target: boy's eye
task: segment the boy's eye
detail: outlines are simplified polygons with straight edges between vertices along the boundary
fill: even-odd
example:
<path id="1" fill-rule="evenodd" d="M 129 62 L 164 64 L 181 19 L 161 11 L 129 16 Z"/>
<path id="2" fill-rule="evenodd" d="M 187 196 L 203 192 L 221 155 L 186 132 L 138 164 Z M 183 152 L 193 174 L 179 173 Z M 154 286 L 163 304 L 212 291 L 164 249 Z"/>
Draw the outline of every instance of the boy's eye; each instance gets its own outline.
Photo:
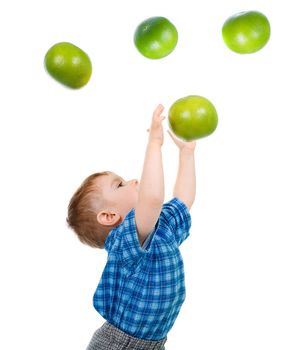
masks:
<path id="1" fill-rule="evenodd" d="M 118 187 L 122 187 L 123 186 L 123 182 L 121 181 L 118 185 Z"/>

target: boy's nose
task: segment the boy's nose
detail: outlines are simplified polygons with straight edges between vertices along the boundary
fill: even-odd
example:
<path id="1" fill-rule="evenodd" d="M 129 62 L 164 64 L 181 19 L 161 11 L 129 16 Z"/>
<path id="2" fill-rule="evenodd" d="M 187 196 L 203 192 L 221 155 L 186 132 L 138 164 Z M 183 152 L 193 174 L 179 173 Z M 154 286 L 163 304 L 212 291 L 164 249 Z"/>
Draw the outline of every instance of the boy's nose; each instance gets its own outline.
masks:
<path id="1" fill-rule="evenodd" d="M 132 179 L 134 180 L 130 180 L 130 184 L 133 186 L 138 186 L 138 184 L 139 184 L 137 179 Z"/>

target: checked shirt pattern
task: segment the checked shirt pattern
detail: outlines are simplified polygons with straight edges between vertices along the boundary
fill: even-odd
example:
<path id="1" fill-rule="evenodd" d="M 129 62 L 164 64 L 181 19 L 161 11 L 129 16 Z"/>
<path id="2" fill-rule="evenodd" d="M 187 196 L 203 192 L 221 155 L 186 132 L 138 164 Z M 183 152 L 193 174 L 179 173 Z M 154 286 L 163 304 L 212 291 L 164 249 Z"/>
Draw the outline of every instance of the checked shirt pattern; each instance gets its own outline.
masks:
<path id="1" fill-rule="evenodd" d="M 146 240 L 142 248 L 139 243 L 136 229 L 134 209 L 130 211 L 123 222 L 109 233 L 105 243 L 105 248 L 108 253 L 108 259 L 100 281 L 93 298 L 94 307 L 107 321 L 128 334 L 141 339 L 152 340 L 159 340 L 165 338 L 175 321 L 185 298 L 185 291 L 183 262 L 179 248 L 180 244 L 188 237 L 191 224 L 191 218 L 188 210 L 184 203 L 176 197 L 164 204 L 158 221 L 153 231 Z"/>

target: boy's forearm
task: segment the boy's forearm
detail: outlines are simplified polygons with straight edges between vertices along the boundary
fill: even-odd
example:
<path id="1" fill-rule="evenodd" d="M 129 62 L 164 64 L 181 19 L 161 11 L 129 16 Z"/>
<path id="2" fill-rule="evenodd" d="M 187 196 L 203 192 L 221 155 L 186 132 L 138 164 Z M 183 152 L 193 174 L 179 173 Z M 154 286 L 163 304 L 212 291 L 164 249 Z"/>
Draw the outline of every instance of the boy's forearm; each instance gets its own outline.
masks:
<path id="1" fill-rule="evenodd" d="M 176 197 L 183 201 L 189 209 L 190 209 L 195 199 L 196 191 L 196 181 L 195 164 L 195 160 L 194 151 L 186 149 L 181 149 L 179 155 L 179 165 L 178 170 L 177 177 L 174 189 L 174 197 Z"/>
<path id="2" fill-rule="evenodd" d="M 147 201 L 147 203 L 158 204 L 162 204 L 164 200 L 164 183 L 163 164 L 162 159 L 161 144 L 157 142 L 149 142 L 147 146 L 145 156 L 142 174 L 139 189 L 139 201 Z"/>

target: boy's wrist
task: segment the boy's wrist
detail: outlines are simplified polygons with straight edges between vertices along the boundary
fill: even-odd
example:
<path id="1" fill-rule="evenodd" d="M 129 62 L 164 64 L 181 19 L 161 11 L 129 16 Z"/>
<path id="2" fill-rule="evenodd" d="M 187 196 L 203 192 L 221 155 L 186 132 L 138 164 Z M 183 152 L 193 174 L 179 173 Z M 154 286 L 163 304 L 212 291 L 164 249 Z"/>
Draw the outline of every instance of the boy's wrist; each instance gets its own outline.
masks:
<path id="1" fill-rule="evenodd" d="M 185 147 L 183 147 L 179 149 L 179 153 L 183 155 L 183 154 L 186 155 L 193 155 L 195 151 L 196 150 L 191 148 Z"/>
<path id="2" fill-rule="evenodd" d="M 148 142 L 148 146 L 157 147 L 161 147 L 163 143 L 162 140 L 155 138 L 150 138 Z"/>

